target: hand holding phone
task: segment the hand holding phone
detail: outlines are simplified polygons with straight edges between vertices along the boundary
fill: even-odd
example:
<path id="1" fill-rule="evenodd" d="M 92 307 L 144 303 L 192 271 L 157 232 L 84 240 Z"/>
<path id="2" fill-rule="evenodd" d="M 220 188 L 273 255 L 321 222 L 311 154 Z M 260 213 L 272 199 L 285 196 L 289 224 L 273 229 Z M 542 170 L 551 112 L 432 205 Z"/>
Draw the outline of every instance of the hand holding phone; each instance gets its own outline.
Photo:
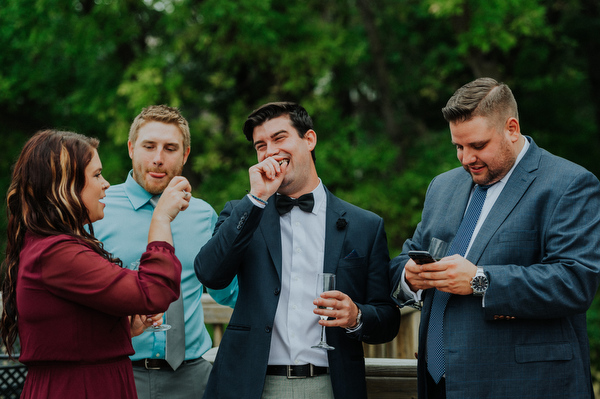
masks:
<path id="1" fill-rule="evenodd" d="M 432 263 L 436 262 L 436 261 L 431 254 L 427 251 L 409 251 L 408 254 L 410 258 L 414 260 L 415 263 L 420 264 Z"/>

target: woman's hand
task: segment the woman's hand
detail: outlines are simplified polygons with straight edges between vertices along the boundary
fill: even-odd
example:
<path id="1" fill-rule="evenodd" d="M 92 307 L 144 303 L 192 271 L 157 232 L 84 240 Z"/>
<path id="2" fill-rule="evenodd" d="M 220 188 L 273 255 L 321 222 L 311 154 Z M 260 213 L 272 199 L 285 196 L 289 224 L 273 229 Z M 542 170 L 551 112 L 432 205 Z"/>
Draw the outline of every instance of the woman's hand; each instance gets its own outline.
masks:
<path id="1" fill-rule="evenodd" d="M 182 176 L 176 176 L 171 181 L 167 187 L 163 192 L 155 208 L 153 218 L 154 216 L 161 217 L 168 217 L 170 222 L 175 219 L 179 212 L 185 210 L 189 206 L 189 202 L 191 198 L 191 186 L 186 178 Z"/>
<path id="2" fill-rule="evenodd" d="M 153 315 L 139 315 L 129 316 L 131 337 L 141 335 L 148 327 L 155 326 L 159 326 L 163 324 L 163 317 L 164 313 L 161 313 Z"/>

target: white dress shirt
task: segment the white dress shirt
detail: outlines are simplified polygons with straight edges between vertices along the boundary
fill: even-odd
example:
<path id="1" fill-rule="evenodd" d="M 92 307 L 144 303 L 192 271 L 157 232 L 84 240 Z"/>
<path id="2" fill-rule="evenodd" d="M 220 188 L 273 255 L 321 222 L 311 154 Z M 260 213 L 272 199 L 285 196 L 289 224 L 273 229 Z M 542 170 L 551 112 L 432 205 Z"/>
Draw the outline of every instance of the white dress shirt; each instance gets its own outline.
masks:
<path id="1" fill-rule="evenodd" d="M 301 365 L 311 363 L 317 366 L 328 367 L 327 350 L 310 347 L 320 342 L 320 333 L 319 316 L 313 313 L 315 306 L 313 302 L 316 297 L 317 274 L 323 272 L 325 240 L 325 225 L 327 204 L 325 190 L 321 181 L 314 191 L 314 207 L 312 213 L 305 212 L 296 206 L 289 212 L 280 217 L 282 249 L 282 268 L 281 291 L 275 316 L 268 365 Z M 265 205 L 250 197 L 255 205 L 263 207 Z"/>

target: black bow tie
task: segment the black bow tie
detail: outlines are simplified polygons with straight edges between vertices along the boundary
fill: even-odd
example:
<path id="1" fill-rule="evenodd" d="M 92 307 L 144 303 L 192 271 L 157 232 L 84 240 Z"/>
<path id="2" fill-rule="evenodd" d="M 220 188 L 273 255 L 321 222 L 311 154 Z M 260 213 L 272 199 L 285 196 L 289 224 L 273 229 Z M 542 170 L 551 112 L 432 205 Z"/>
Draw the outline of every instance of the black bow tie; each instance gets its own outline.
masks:
<path id="1" fill-rule="evenodd" d="M 312 193 L 308 193 L 299 197 L 298 199 L 293 199 L 289 197 L 282 195 L 276 195 L 276 207 L 279 214 L 283 215 L 288 212 L 291 211 L 294 206 L 298 206 L 302 211 L 308 212 L 312 212 L 314 205 L 314 198 Z"/>

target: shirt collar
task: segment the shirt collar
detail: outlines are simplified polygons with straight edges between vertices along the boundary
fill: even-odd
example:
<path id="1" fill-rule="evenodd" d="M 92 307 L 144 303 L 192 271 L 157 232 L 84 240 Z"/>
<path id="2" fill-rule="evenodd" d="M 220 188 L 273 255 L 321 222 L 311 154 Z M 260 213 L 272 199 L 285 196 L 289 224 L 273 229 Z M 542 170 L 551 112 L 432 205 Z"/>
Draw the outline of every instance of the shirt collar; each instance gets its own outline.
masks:
<path id="1" fill-rule="evenodd" d="M 132 175 L 133 169 L 128 173 L 126 181 L 124 186 L 126 194 L 134 208 L 136 210 L 147 204 L 150 206 L 149 200 L 152 198 L 152 195 L 139 185 L 135 180 Z"/>
<path id="2" fill-rule="evenodd" d="M 523 147 L 520 152 L 516 159 L 514 164 L 507 174 L 498 182 L 502 182 L 502 184 L 506 184 L 516 167 L 522 159 L 529 148 L 530 144 L 528 140 L 525 136 L 523 136 L 525 140 Z"/>
<path id="3" fill-rule="evenodd" d="M 312 212 L 313 214 L 317 214 L 322 207 L 326 205 L 326 195 L 324 187 L 320 178 L 319 179 L 319 183 L 317 187 L 312 191 L 314 198 L 314 206 Z"/>

